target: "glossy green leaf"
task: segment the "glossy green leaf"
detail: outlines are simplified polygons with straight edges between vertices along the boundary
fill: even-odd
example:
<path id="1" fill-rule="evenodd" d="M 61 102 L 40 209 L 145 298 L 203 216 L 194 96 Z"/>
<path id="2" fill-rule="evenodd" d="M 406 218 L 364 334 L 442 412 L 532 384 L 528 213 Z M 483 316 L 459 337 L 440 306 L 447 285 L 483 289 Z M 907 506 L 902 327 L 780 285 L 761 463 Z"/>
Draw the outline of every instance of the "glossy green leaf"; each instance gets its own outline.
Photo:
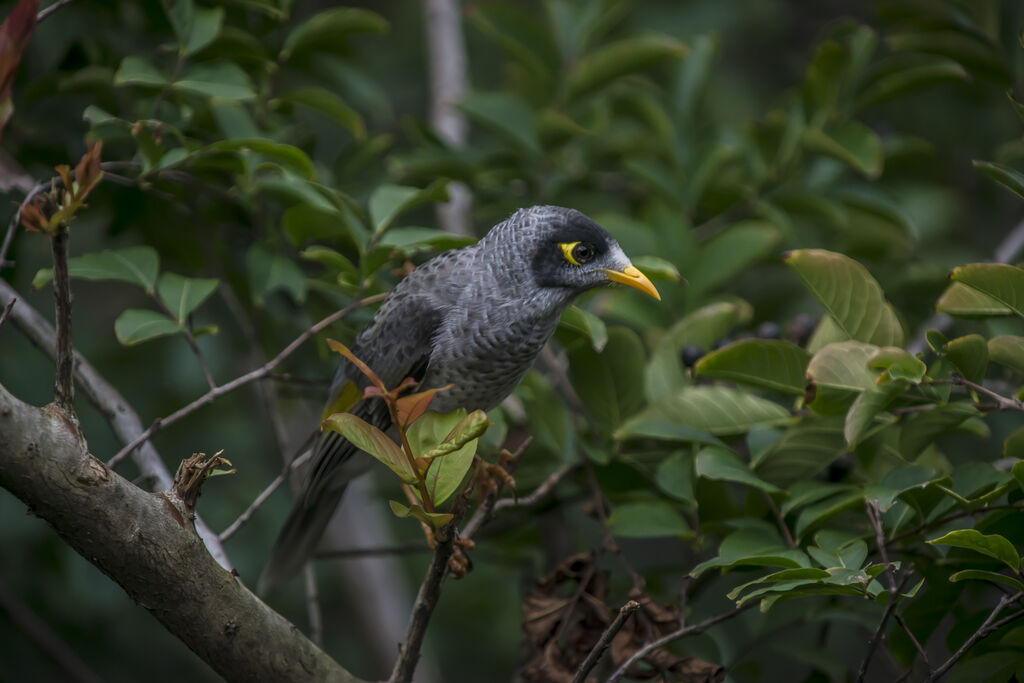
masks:
<path id="1" fill-rule="evenodd" d="M 306 293 L 306 280 L 304 274 L 293 261 L 260 245 L 256 245 L 249 249 L 246 261 L 250 285 L 254 300 L 261 305 L 270 293 L 279 290 L 287 291 L 298 303 L 304 301 Z"/>
<path id="2" fill-rule="evenodd" d="M 212 62 L 199 64 L 187 68 L 178 80 L 170 85 L 174 89 L 183 92 L 208 97 L 216 97 L 233 100 L 249 100 L 255 98 L 255 93 L 251 80 L 244 70 L 233 62 Z"/>
<path id="3" fill-rule="evenodd" d="M 419 250 L 431 249 L 446 250 L 466 246 L 475 242 L 475 238 L 455 234 L 442 230 L 419 227 L 397 227 L 388 229 L 378 241 L 378 245 L 385 248 L 397 249 L 404 253 L 411 254 Z"/>
<path id="4" fill-rule="evenodd" d="M 936 310 L 956 317 L 969 318 L 980 318 L 994 316 L 1010 315 L 1013 311 L 1005 305 L 980 291 L 959 282 L 952 282 L 940 297 L 936 304 Z"/>
<path id="5" fill-rule="evenodd" d="M 894 382 L 903 382 L 917 384 L 921 382 L 926 374 L 927 368 L 923 361 L 903 349 L 896 347 L 882 347 L 867 360 L 869 368 L 883 371 L 875 383 L 882 386 Z"/>
<path id="6" fill-rule="evenodd" d="M 144 59 L 136 56 L 128 56 L 123 59 L 114 77 L 114 85 L 137 85 L 155 87 L 162 87 L 167 85 L 169 81 L 166 76 L 150 63 Z"/>
<path id="7" fill-rule="evenodd" d="M 297 147 L 262 138 L 244 138 L 238 139 L 221 140 L 200 149 L 195 153 L 214 152 L 251 152 L 271 158 L 292 169 L 305 178 L 313 178 L 315 174 L 315 167 L 307 154 Z"/>
<path id="8" fill-rule="evenodd" d="M 993 180 L 1006 188 L 1018 196 L 1024 199 L 1024 174 L 1006 165 L 991 162 L 975 160 L 972 164 L 984 174 Z"/>
<path id="9" fill-rule="evenodd" d="M 194 54 L 212 43 L 220 32 L 224 17 L 224 9 L 220 7 L 210 8 L 196 7 L 191 0 L 176 0 L 167 7 L 169 18 L 178 40 L 179 46 L 178 51 L 181 56 L 189 56 Z"/>
<path id="10" fill-rule="evenodd" d="M 843 429 L 843 420 L 838 417 L 823 417 L 813 416 L 804 418 L 798 423 L 788 428 L 769 450 L 758 461 L 754 469 L 761 478 L 779 485 L 787 485 L 813 476 L 820 472 L 845 451 L 846 444 Z"/>
<path id="11" fill-rule="evenodd" d="M 946 479 L 943 475 L 936 475 L 934 470 L 916 465 L 904 465 L 891 470 L 877 483 L 869 484 L 864 487 L 864 498 L 869 501 L 873 501 L 883 513 L 889 511 L 895 503 L 898 497 L 912 490 L 925 488 L 929 485 Z"/>
<path id="12" fill-rule="evenodd" d="M 698 476 L 710 479 L 730 481 L 755 487 L 770 493 L 779 493 L 781 489 L 759 478 L 749 466 L 732 451 L 719 447 L 708 447 L 703 449 L 697 454 L 695 464 L 695 471 Z"/>
<path id="13" fill-rule="evenodd" d="M 700 359 L 694 367 L 694 375 L 733 381 L 783 393 L 803 395 L 806 383 L 805 374 L 811 356 L 803 349 L 787 341 L 760 339 L 745 339 L 711 352 Z"/>
<path id="14" fill-rule="evenodd" d="M 639 380 L 642 376 L 645 360 L 645 354 L 642 343 L 636 333 L 625 327 L 618 326 L 608 329 L 608 342 L 599 354 L 591 345 L 577 345 L 569 350 L 569 374 L 572 384 L 598 429 L 603 433 L 610 434 L 629 417 L 636 413 L 643 407 L 644 401 L 642 386 Z"/>
<path id="15" fill-rule="evenodd" d="M 834 157 L 868 178 L 877 178 L 882 172 L 884 158 L 881 141 L 877 134 L 862 123 L 855 121 L 846 121 L 833 126 L 828 132 L 815 128 L 804 129 L 802 141 L 807 149 Z"/>
<path id="16" fill-rule="evenodd" d="M 156 250 L 147 246 L 141 246 L 109 250 L 68 259 L 69 277 L 91 280 L 113 280 L 126 282 L 140 286 L 148 293 L 154 292 L 159 268 L 159 256 Z M 53 277 L 53 269 L 41 269 L 33 279 L 32 286 L 37 289 L 49 283 Z"/>
<path id="17" fill-rule="evenodd" d="M 907 92 L 938 82 L 949 80 L 968 81 L 970 77 L 966 69 L 954 60 L 937 56 L 903 53 L 881 60 L 875 65 L 862 88 L 857 101 L 858 107 L 865 107 L 895 98 Z"/>
<path id="18" fill-rule="evenodd" d="M 726 537 L 721 543 L 718 556 L 697 565 L 689 574 L 693 577 L 698 577 L 710 568 L 730 568 L 738 566 L 768 566 L 788 568 L 810 568 L 810 561 L 802 551 L 789 549 L 781 541 L 774 532 L 766 529 L 738 529 Z"/>
<path id="19" fill-rule="evenodd" d="M 664 421 L 673 422 L 718 436 L 743 434 L 752 429 L 777 426 L 790 423 L 793 419 L 788 410 L 781 405 L 738 389 L 719 386 L 694 386 L 685 389 L 644 410 L 636 419 L 637 424 Z"/>
<path id="20" fill-rule="evenodd" d="M 828 345 L 814 355 L 807 368 L 809 406 L 819 414 L 843 414 L 861 392 L 875 388 L 876 373 L 868 367 L 868 361 L 878 351 L 875 346 L 857 341 L 846 341 Z"/>
<path id="21" fill-rule="evenodd" d="M 426 486 L 434 505 L 439 505 L 456 491 L 473 462 L 480 436 L 490 423 L 482 410 L 467 414 L 465 410 L 461 409 L 445 415 L 430 411 L 411 425 L 406 433 L 415 456 L 432 460 L 425 475 Z"/>
<path id="22" fill-rule="evenodd" d="M 306 106 L 326 116 L 345 128 L 358 140 L 366 139 L 366 129 L 362 116 L 337 95 L 326 88 L 318 87 L 301 87 L 289 90 L 279 96 L 274 102 L 286 102 Z"/>
<path id="23" fill-rule="evenodd" d="M 689 526 L 673 505 L 666 502 L 637 502 L 614 506 L 608 519 L 609 525 L 613 534 L 618 537 L 643 538 L 672 536 L 679 537 L 686 537 L 692 534 Z"/>
<path id="24" fill-rule="evenodd" d="M 990 360 L 1013 370 L 1018 373 L 1024 374 L 1024 336 L 1000 335 L 987 341 L 988 355 Z"/>
<path id="25" fill-rule="evenodd" d="M 569 306 L 563 313 L 559 323 L 560 327 L 569 329 L 589 340 L 594 352 L 601 353 L 608 342 L 608 332 L 605 324 L 602 319 L 590 312 L 577 306 Z"/>
<path id="26" fill-rule="evenodd" d="M 685 281 L 676 266 L 667 260 L 656 256 L 648 255 L 638 256 L 632 259 L 633 265 L 640 270 L 651 280 L 664 280 L 677 282 L 681 282 Z"/>
<path id="27" fill-rule="evenodd" d="M 974 529 L 964 529 L 950 532 L 941 537 L 926 542 L 937 545 L 945 545 L 972 550 L 977 552 L 1002 561 L 1014 571 L 1018 571 L 1020 566 L 1020 558 L 1012 543 L 1004 537 L 998 534 L 985 535 Z"/>
<path id="28" fill-rule="evenodd" d="M 876 423 L 876 419 L 888 406 L 895 397 L 906 388 L 891 385 L 887 387 L 873 387 L 859 394 L 854 400 L 847 413 L 844 428 L 844 434 L 848 447 L 853 448 L 857 446 L 864 437 L 868 435 Z"/>
<path id="29" fill-rule="evenodd" d="M 567 78 L 566 87 L 569 98 L 574 99 L 595 91 L 619 77 L 649 68 L 667 59 L 678 58 L 687 55 L 687 49 L 684 44 L 668 36 L 650 35 L 624 39 L 604 46 L 577 61 Z"/>
<path id="30" fill-rule="evenodd" d="M 421 205 L 433 202 L 448 201 L 447 187 L 448 181 L 444 179 L 440 179 L 433 182 L 425 188 L 410 187 L 385 184 L 378 186 L 371 196 L 369 202 L 369 211 L 372 225 L 375 233 L 380 234 L 389 228 L 397 217 L 404 212 Z"/>
<path id="31" fill-rule="evenodd" d="M 115 321 L 115 334 L 119 342 L 127 347 L 158 337 L 175 334 L 184 331 L 183 327 L 165 315 L 155 311 L 140 309 L 129 309 L 122 312 Z"/>
<path id="32" fill-rule="evenodd" d="M 662 491 L 676 499 L 696 506 L 696 500 L 694 492 L 694 457 L 692 453 L 687 451 L 677 451 L 664 459 L 660 462 L 655 472 L 655 482 Z"/>
<path id="33" fill-rule="evenodd" d="M 496 134 L 522 150 L 539 156 L 543 152 L 535 127 L 536 112 L 521 98 L 515 94 L 502 92 L 473 92 L 464 97 L 458 104 L 458 108 L 472 121 Z"/>
<path id="34" fill-rule="evenodd" d="M 645 392 L 648 402 L 653 404 L 671 395 L 690 382 L 681 362 L 680 354 L 687 345 L 694 345 L 703 350 L 710 350 L 716 341 L 726 335 L 733 328 L 749 322 L 753 313 L 751 306 L 741 299 L 727 302 L 720 302 L 701 307 L 675 323 L 663 336 L 655 347 L 644 373 L 645 381 Z"/>
<path id="35" fill-rule="evenodd" d="M 822 304 L 839 327 L 852 339 L 881 346 L 902 346 L 904 338 L 903 329 L 892 308 L 875 280 L 861 264 L 841 254 L 817 249 L 790 251 L 784 260 L 797 274 L 811 292 Z"/>
<path id="36" fill-rule="evenodd" d="M 346 8 L 333 8 L 319 12 L 292 30 L 285 39 L 280 58 L 283 61 L 300 52 L 337 49 L 345 44 L 344 37 L 350 34 L 361 33 L 382 34 L 387 32 L 390 27 L 387 21 L 378 14 L 364 9 Z"/>
<path id="37" fill-rule="evenodd" d="M 164 273 L 160 278 L 157 288 L 159 296 L 180 324 L 184 324 L 191 313 L 216 290 L 219 283 L 218 279 L 200 278 L 187 278 L 174 273 Z"/>
<path id="38" fill-rule="evenodd" d="M 419 481 L 406 455 L 394 441 L 379 429 L 350 413 L 334 413 L 323 420 L 322 428 L 338 433 L 358 448 L 383 463 L 397 475 L 404 483 L 413 484 Z"/>
<path id="39" fill-rule="evenodd" d="M 392 499 L 389 504 L 392 511 L 397 517 L 402 518 L 412 517 L 422 522 L 430 527 L 435 531 L 439 530 L 454 518 L 451 513 L 430 513 L 424 510 L 421 506 L 417 505 L 407 506 Z"/>
<path id="40" fill-rule="evenodd" d="M 947 343 L 945 356 L 948 361 L 953 364 L 959 374 L 966 379 L 979 384 L 984 378 L 988 363 L 988 346 L 985 338 L 977 334 L 971 334 L 951 340 Z"/>
<path id="41" fill-rule="evenodd" d="M 700 255 L 686 275 L 689 285 L 688 290 L 692 296 L 720 285 L 732 282 L 736 276 L 757 261 L 773 256 L 782 236 L 777 227 L 765 221 L 750 220 L 737 223 L 730 226 L 701 246 Z"/>
<path id="42" fill-rule="evenodd" d="M 957 267 L 951 271 L 950 277 L 991 297 L 1024 318 L 1024 269 L 1005 264 L 989 263 L 976 263 Z"/>

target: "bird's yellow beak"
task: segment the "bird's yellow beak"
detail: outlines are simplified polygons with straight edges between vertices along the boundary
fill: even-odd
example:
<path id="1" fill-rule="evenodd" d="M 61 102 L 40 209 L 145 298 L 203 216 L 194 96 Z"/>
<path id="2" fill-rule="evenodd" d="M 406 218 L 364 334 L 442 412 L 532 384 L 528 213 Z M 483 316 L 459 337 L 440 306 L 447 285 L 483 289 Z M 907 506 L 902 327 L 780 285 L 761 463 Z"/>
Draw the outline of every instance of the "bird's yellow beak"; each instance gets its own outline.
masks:
<path id="1" fill-rule="evenodd" d="M 620 283 L 639 290 L 647 294 L 660 301 L 661 299 L 660 294 L 650 280 L 638 269 L 634 265 L 629 265 L 620 271 L 605 269 L 604 271 L 612 282 Z"/>

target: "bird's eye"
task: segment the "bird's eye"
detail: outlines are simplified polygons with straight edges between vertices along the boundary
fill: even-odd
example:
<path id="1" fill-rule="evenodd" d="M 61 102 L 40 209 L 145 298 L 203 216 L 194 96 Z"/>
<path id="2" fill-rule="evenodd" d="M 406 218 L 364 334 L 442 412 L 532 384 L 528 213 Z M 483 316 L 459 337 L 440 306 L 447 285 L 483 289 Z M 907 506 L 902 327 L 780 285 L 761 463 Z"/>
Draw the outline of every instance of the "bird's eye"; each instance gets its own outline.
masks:
<path id="1" fill-rule="evenodd" d="M 581 243 L 573 247 L 572 254 L 576 261 L 580 263 L 583 263 L 593 258 L 594 254 L 594 247 L 587 243 Z"/>
<path id="2" fill-rule="evenodd" d="M 562 251 L 566 261 L 573 265 L 579 266 L 593 258 L 596 253 L 593 244 L 582 242 L 568 242 L 558 244 Z"/>

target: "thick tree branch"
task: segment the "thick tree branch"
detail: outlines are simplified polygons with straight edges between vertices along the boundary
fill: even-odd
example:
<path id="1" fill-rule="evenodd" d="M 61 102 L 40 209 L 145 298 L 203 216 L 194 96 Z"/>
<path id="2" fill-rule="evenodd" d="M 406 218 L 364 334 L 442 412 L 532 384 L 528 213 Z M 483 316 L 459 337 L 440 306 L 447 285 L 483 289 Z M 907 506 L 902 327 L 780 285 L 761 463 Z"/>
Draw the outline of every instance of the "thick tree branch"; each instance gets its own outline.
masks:
<path id="1" fill-rule="evenodd" d="M 63 412 L 52 406 L 37 408 L 21 402 L 0 385 L 0 483 L 49 523 L 73 549 L 122 586 L 131 598 L 145 607 L 170 631 L 228 681 L 331 681 L 354 683 L 358 680 L 316 647 L 289 622 L 268 607 L 211 558 L 191 525 L 191 513 L 173 492 L 149 493 L 131 484 L 92 456 Z"/>
<path id="2" fill-rule="evenodd" d="M 122 443 L 129 443 L 144 431 L 141 419 L 124 398 L 84 357 L 75 351 L 74 375 L 79 388 L 93 405 L 108 421 L 115 434 Z M 56 332 L 47 320 L 21 297 L 18 305 L 10 310 L 9 318 L 11 323 L 28 338 L 30 342 L 51 358 L 56 358 Z M 133 452 L 132 458 L 142 475 L 154 481 L 153 489 L 169 489 L 172 484 L 172 478 L 159 454 L 151 444 L 145 443 Z M 197 516 L 195 521 L 197 530 L 210 552 L 223 568 L 232 569 L 230 561 L 215 533 Z M 14 289 L 0 278 L 0 304 L 9 305 L 18 297 Z"/>

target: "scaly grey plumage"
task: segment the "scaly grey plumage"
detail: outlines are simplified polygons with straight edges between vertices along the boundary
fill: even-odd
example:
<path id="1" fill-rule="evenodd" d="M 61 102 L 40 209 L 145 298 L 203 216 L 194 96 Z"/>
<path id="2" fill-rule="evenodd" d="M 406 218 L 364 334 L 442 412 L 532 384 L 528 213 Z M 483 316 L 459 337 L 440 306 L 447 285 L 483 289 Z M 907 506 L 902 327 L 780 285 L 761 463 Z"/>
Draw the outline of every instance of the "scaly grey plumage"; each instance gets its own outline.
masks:
<path id="1" fill-rule="evenodd" d="M 454 385 L 434 398 L 430 408 L 445 413 L 459 408 L 490 410 L 512 392 L 552 334 L 564 309 L 582 292 L 617 280 L 657 297 L 655 287 L 634 268 L 613 237 L 579 211 L 553 206 L 539 206 L 521 210 L 495 227 L 476 244 L 441 254 L 417 268 L 396 286 L 352 346 L 352 352 L 378 374 L 389 388 L 410 376 L 420 382 L 420 389 Z M 307 484 L 279 535 L 260 581 L 260 593 L 280 584 L 298 572 L 312 554 L 349 481 L 367 469 L 373 461 L 338 434 L 327 431 L 317 437 Z M 350 411 L 384 431 L 391 425 L 385 403 L 379 399 L 362 399 Z M 345 361 L 334 378 L 329 407 L 350 382 L 361 388 L 368 384 L 359 371 Z"/>

